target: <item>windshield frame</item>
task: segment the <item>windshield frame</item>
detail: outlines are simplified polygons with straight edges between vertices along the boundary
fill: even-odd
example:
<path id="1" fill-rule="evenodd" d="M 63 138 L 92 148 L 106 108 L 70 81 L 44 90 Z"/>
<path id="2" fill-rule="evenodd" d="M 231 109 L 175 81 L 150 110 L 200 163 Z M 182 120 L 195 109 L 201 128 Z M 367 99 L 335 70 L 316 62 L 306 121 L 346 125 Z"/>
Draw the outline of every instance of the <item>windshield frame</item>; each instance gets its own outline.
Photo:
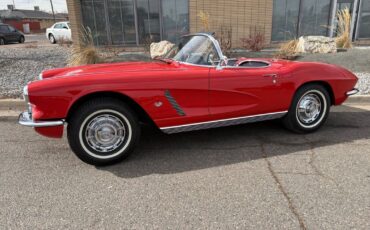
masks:
<path id="1" fill-rule="evenodd" d="M 216 65 L 206 65 L 189 63 L 189 62 L 178 61 L 171 58 L 170 59 L 179 63 L 188 65 L 204 67 L 211 68 L 219 68 L 225 60 L 225 56 L 223 54 L 220 46 L 218 42 L 211 34 L 205 33 L 193 33 L 195 34 L 190 34 L 182 36 L 183 37 L 200 36 L 204 36 L 208 38 L 212 43 L 220 59 L 219 63 Z"/>

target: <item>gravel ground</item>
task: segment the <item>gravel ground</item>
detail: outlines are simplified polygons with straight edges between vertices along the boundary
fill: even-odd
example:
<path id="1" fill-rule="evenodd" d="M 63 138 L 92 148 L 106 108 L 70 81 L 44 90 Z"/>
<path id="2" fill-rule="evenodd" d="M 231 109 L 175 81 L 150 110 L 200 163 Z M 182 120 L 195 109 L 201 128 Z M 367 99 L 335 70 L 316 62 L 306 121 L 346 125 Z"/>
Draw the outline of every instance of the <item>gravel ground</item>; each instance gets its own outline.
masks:
<path id="1" fill-rule="evenodd" d="M 355 73 L 356 75 L 359 79 L 358 83 L 357 83 L 356 87 L 360 90 L 359 95 L 369 95 L 370 93 L 370 73 Z"/>
<path id="2" fill-rule="evenodd" d="M 38 46 L 35 48 L 29 48 L 21 47 L 14 48 L 10 46 L 5 46 L 0 49 L 0 98 L 17 98 L 21 97 L 22 87 L 28 82 L 32 80 L 43 70 L 53 68 L 61 67 L 65 66 L 69 50 L 68 48 L 55 45 L 53 46 Z M 335 54 L 310 54 L 300 57 L 297 61 L 315 61 L 329 63 L 339 65 L 349 69 L 355 73 L 359 78 L 359 82 L 357 86 L 360 90 L 361 95 L 370 94 L 370 49 L 356 49 L 358 48 Z M 245 53 L 239 53 L 238 55 L 249 57 L 253 57 L 257 54 L 267 56 L 271 54 L 264 52 L 256 53 L 250 52 Z M 120 61 L 134 60 L 138 57 L 130 55 L 130 58 L 120 55 Z"/>
<path id="3" fill-rule="evenodd" d="M 8 45 L 0 48 L 0 98 L 16 98 L 21 96 L 21 92 L 24 85 L 39 75 L 42 70 L 61 67 L 65 66 L 68 53 L 68 48 L 58 46 L 48 47 L 24 48 L 13 48 Z"/>

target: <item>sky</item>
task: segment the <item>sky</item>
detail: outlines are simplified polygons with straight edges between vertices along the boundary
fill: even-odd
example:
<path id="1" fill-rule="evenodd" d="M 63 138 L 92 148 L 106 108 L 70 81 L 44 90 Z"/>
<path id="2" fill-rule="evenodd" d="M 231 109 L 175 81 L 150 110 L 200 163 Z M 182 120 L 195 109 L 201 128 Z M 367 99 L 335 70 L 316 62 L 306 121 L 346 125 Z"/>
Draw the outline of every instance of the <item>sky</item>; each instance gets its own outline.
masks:
<path id="1" fill-rule="evenodd" d="M 7 9 L 7 5 L 9 4 L 13 4 L 13 1 L 14 1 L 15 7 L 17 9 L 26 9 L 33 10 L 35 6 L 39 6 L 41 11 L 51 12 L 51 7 L 50 0 L 6 0 L 0 0 L 0 10 L 3 9 Z M 55 13 L 66 13 L 67 11 L 66 0 L 52 0 L 54 8 Z"/>

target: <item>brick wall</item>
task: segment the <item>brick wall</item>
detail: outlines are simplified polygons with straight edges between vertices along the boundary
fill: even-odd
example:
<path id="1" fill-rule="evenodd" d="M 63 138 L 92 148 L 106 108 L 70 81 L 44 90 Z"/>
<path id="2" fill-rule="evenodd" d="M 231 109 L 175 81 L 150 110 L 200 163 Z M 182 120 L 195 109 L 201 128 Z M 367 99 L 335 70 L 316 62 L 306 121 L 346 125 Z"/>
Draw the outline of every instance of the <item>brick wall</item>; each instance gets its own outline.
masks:
<path id="1" fill-rule="evenodd" d="M 218 33 L 221 26 L 228 27 L 232 29 L 232 44 L 233 48 L 241 47 L 240 39 L 249 35 L 251 31 L 257 30 L 263 32 L 265 35 L 265 40 L 267 44 L 271 42 L 272 18 L 273 0 L 235 0 L 231 1 L 219 0 L 189 0 L 189 8 L 190 32 L 192 33 L 204 31 L 204 29 L 198 15 L 200 11 L 207 12 L 210 16 L 210 31 Z"/>
<path id="2" fill-rule="evenodd" d="M 80 38 L 81 40 L 82 26 L 82 16 L 80 0 L 67 0 L 67 5 L 69 17 L 70 25 L 71 23 L 72 38 L 74 45 L 75 45 L 79 46 L 81 43 Z"/>

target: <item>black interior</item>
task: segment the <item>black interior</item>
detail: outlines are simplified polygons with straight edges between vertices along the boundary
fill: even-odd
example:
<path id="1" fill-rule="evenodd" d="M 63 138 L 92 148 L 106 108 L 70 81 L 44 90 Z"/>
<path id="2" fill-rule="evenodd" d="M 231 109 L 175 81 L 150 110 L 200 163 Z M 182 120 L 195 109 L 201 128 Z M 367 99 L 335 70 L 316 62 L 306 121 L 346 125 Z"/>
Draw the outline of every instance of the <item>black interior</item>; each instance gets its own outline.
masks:
<path id="1" fill-rule="evenodd" d="M 259 61 L 246 61 L 242 63 L 238 66 L 247 67 L 253 68 L 258 67 L 264 67 L 269 66 L 269 64 L 265 62 Z"/>

